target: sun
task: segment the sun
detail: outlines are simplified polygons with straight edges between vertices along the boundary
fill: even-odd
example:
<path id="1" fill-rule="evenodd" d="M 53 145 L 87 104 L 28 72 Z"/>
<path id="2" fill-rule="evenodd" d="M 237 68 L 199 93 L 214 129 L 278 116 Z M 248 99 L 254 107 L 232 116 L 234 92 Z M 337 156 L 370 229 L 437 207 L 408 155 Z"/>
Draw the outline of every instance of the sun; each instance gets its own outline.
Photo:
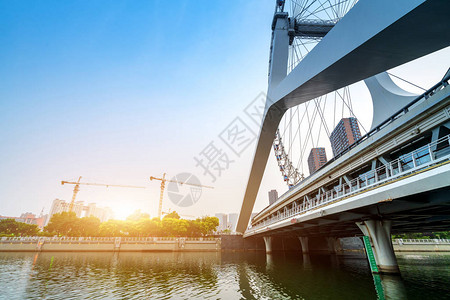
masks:
<path id="1" fill-rule="evenodd" d="M 136 210 L 136 208 L 130 206 L 125 203 L 117 203 L 110 205 L 110 206 L 114 214 L 114 217 L 112 218 L 119 220 L 124 220 Z"/>

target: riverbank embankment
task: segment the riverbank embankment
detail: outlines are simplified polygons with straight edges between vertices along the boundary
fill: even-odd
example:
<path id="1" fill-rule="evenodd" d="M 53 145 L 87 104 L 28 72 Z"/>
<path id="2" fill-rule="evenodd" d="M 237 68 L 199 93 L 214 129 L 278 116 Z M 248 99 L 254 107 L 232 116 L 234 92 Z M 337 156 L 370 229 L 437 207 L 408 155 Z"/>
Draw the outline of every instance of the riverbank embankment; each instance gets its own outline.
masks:
<path id="1" fill-rule="evenodd" d="M 221 242 L 220 238 L 180 238 L 158 237 L 139 238 L 127 237 L 97 237 L 93 238 L 85 237 L 59 237 L 55 238 L 45 237 L 24 237 L 20 238 L 0 238 L 0 252 L 4 251 L 15 252 L 17 251 L 40 252 L 128 252 L 163 251 L 169 251 L 173 252 L 182 251 L 220 251 L 221 247 Z"/>
<path id="2" fill-rule="evenodd" d="M 0 252 L 148 252 L 152 251 L 181 252 L 198 251 L 202 252 L 215 251 L 265 251 L 265 246 L 262 238 L 249 238 L 245 239 L 238 235 L 224 235 L 208 238 L 164 237 L 53 237 L 4 237 L 0 238 Z M 450 252 L 450 240 L 440 239 L 393 239 L 394 252 Z M 339 239 L 339 246 L 337 250 L 337 254 L 351 251 L 359 251 L 364 252 L 363 245 L 359 238 L 349 238 Z M 282 251 L 299 251 L 301 248 L 296 249 L 286 241 L 283 245 L 284 248 L 276 249 Z M 317 247 L 309 249 L 313 252 L 327 252 L 326 248 Z"/>

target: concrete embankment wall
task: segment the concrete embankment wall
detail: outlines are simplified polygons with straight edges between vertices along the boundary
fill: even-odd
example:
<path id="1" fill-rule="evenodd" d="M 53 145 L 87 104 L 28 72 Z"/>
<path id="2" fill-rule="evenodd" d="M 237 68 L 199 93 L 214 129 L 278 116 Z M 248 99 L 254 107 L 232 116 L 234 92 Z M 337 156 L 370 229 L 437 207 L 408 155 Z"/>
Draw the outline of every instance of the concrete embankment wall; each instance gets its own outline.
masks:
<path id="1" fill-rule="evenodd" d="M 158 251 L 184 252 L 191 251 L 265 251 L 265 244 L 261 237 L 244 238 L 239 235 L 223 235 L 212 238 L 159 238 L 155 237 L 143 238 L 50 238 L 37 237 L 17 238 L 0 238 L 0 251 L 22 252 L 23 251 L 33 252 L 37 251 L 48 252 L 53 251 L 58 252 L 135 252 Z M 394 250 L 398 252 L 450 252 L 450 240 L 407 240 L 397 239 L 393 241 Z M 287 238 L 273 237 L 273 251 L 301 251 L 301 247 L 298 238 Z M 363 251 L 362 244 L 359 238 L 345 238 L 338 241 L 337 251 Z M 311 239 L 310 244 L 310 252 L 322 252 L 327 251 L 326 245 L 319 239 Z"/>
<path id="2" fill-rule="evenodd" d="M 34 252 L 38 251 L 45 252 L 132 252 L 159 251 L 185 252 L 190 251 L 220 251 L 221 247 L 221 240 L 216 238 L 212 239 L 164 238 L 126 238 L 123 240 L 120 238 L 104 238 L 94 239 L 76 238 L 38 239 L 19 239 L 6 239 L 0 240 L 0 251 L 19 252 Z"/>
<path id="3" fill-rule="evenodd" d="M 265 251 L 265 246 L 263 238 L 256 238 L 252 237 L 243 239 L 242 235 L 220 235 L 221 241 L 221 247 L 222 251 L 252 251 L 256 250 Z"/>

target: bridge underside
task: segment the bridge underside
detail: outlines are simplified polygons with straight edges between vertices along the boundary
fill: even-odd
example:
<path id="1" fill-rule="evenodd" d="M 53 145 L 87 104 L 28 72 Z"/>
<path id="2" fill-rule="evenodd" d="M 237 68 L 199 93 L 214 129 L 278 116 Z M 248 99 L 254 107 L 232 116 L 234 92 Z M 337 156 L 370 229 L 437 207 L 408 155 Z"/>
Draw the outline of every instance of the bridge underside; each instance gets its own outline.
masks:
<path id="1" fill-rule="evenodd" d="M 328 215 L 308 221 L 293 224 L 289 226 L 260 233 L 254 236 L 265 236 L 269 235 L 284 236 L 332 237 L 342 237 L 361 236 L 362 232 L 354 223 L 371 219 L 385 219 L 392 220 L 392 233 L 395 234 L 411 232 L 429 232 L 444 231 L 450 229 L 450 206 L 448 202 L 448 198 L 450 194 L 450 186 L 436 190 L 412 195 L 344 212 L 332 215 Z"/>

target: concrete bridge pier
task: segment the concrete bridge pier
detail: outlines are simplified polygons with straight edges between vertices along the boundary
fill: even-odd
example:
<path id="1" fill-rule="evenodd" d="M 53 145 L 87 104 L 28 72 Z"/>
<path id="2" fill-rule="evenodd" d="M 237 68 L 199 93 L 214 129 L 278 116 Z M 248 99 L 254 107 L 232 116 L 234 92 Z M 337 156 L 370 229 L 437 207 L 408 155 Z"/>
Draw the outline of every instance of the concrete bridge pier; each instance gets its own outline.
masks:
<path id="1" fill-rule="evenodd" d="M 309 250 L 308 237 L 298 237 L 300 241 L 302 249 L 302 253 L 309 253 Z"/>
<path id="2" fill-rule="evenodd" d="M 399 270 L 391 239 L 391 228 L 392 222 L 389 220 L 366 220 L 368 221 L 358 222 L 356 224 L 360 229 L 364 235 L 369 236 L 372 249 L 374 253 L 375 260 L 378 267 L 380 273 L 399 273 Z"/>
<path id="3" fill-rule="evenodd" d="M 273 246 L 272 241 L 272 237 L 270 236 L 266 236 L 264 237 L 263 237 L 265 245 L 266 253 L 272 253 Z"/>
<path id="4" fill-rule="evenodd" d="M 337 248 L 336 244 L 338 240 L 336 237 L 326 237 L 327 246 L 329 253 L 334 254 L 336 254 L 338 251 L 338 246 Z"/>

